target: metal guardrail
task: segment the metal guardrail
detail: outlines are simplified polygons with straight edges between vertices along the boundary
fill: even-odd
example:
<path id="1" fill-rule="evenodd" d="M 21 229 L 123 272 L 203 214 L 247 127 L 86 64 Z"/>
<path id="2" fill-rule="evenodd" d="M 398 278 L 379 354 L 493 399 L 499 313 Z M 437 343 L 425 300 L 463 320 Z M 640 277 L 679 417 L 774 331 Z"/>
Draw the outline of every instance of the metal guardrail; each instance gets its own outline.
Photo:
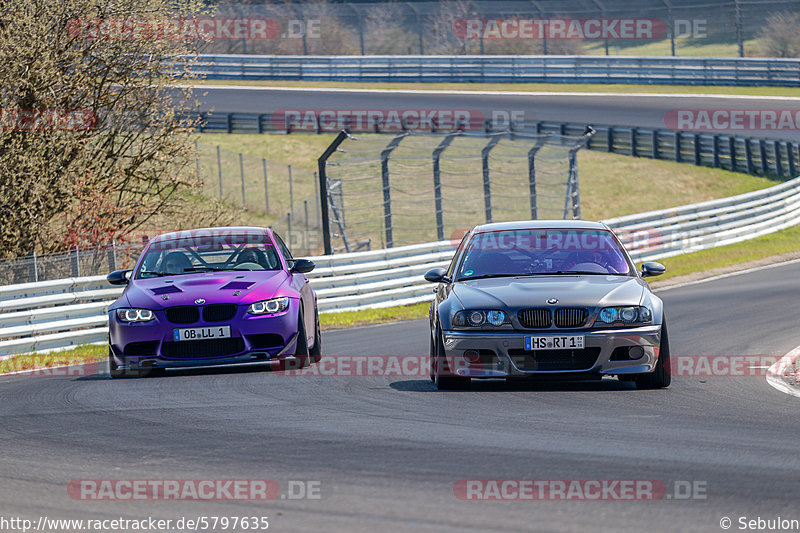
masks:
<path id="1" fill-rule="evenodd" d="M 792 59 L 591 56 L 491 56 L 469 55 L 446 56 L 312 56 L 244 55 L 199 55 L 190 70 L 207 79 L 343 81 L 372 82 L 462 82 L 526 83 L 585 83 L 768 86 L 800 86 L 800 60 Z"/>
<path id="2" fill-rule="evenodd" d="M 637 261 L 652 260 L 738 242 L 797 224 L 800 214 L 800 177 L 773 187 L 732 197 L 607 220 Z M 121 288 L 109 288 L 103 276 L 87 277 L 0 287 L 0 348 L 0 356 L 23 352 L 57 349 L 79 344 L 104 342 L 107 337 L 106 307 L 121 293 Z M 427 269 L 447 265 L 457 243 L 442 241 L 387 249 L 311 258 L 318 264 L 310 280 L 318 295 L 320 312 L 328 312 L 409 304 L 431 300 L 431 286 L 421 278 Z"/>
<path id="3" fill-rule="evenodd" d="M 587 145 L 588 149 L 692 164 L 748 173 L 754 175 L 772 175 L 780 177 L 795 177 L 800 169 L 800 143 L 785 140 L 738 136 L 729 134 L 703 133 L 652 128 L 606 125 L 593 125 L 596 132 Z M 198 115 L 201 120 L 200 132 L 252 133 L 291 132 L 291 128 L 285 128 L 283 117 L 276 120 L 271 114 L 202 112 Z M 586 130 L 586 124 L 537 121 L 524 122 L 511 122 L 509 132 L 582 136 Z M 478 124 L 465 124 L 465 128 L 496 132 L 491 121 Z M 380 132 L 380 125 L 370 126 L 370 131 Z"/>

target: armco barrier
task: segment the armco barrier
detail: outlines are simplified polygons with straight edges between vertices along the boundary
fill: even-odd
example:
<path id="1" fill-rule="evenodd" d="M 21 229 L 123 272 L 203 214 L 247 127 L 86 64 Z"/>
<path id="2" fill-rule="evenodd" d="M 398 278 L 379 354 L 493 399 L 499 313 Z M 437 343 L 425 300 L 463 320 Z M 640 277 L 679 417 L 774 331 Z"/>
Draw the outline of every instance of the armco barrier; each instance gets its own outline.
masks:
<path id="1" fill-rule="evenodd" d="M 800 177 L 773 187 L 728 198 L 611 219 L 605 222 L 618 233 L 636 261 L 652 260 L 741 241 L 797 224 L 800 219 Z M 106 307 L 122 292 L 120 288 L 110 287 L 103 276 L 87 277 L 0 287 L 0 356 L 22 352 L 55 349 L 86 343 L 104 342 L 107 336 Z M 423 281 L 422 274 L 428 269 L 446 265 L 452 256 L 455 244 L 449 240 L 380 250 L 311 258 L 318 264 L 310 280 L 318 295 L 320 312 L 327 312 L 408 304 L 432 299 L 432 285 Z"/>
<path id="2" fill-rule="evenodd" d="M 482 56 L 468 55 L 446 56 L 284 56 L 234 55 L 199 55 L 191 67 L 191 71 L 207 79 L 341 81 L 372 82 L 454 82 L 667 84 L 754 86 L 800 86 L 800 59 L 736 58 L 633 57 L 619 56 Z"/>

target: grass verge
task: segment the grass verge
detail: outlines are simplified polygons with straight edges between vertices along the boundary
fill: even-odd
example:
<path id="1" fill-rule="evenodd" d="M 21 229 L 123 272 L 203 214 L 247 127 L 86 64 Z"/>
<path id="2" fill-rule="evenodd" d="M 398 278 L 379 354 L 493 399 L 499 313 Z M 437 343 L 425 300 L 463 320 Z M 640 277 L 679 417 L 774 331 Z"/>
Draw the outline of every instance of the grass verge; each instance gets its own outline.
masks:
<path id="1" fill-rule="evenodd" d="M 371 89 L 404 91 L 415 90 L 448 91 L 489 91 L 512 92 L 602 93 L 681 94 L 739 95 L 762 96 L 781 96 L 800 97 L 800 87 L 755 87 L 629 84 L 582 84 L 530 83 L 431 83 L 363 82 L 303 81 L 265 80 L 195 80 L 190 83 L 201 89 L 204 85 L 258 87 Z"/>
<path id="2" fill-rule="evenodd" d="M 663 261 L 667 268 L 667 273 L 652 282 L 654 288 L 667 286 L 670 279 L 675 282 L 692 275 L 698 279 L 712 274 L 721 269 L 735 270 L 736 264 L 745 267 L 771 263 L 770 258 L 780 257 L 797 252 L 800 248 L 800 226 L 796 226 L 781 231 L 744 242 L 673 257 Z M 411 305 L 337 313 L 324 313 L 319 316 L 322 330 L 346 328 L 405 320 L 422 319 L 427 317 L 429 302 Z M 0 374 L 38 368 L 48 368 L 62 365 L 106 360 L 108 348 L 104 345 L 85 345 L 69 350 L 47 354 L 27 354 L 0 361 Z"/>

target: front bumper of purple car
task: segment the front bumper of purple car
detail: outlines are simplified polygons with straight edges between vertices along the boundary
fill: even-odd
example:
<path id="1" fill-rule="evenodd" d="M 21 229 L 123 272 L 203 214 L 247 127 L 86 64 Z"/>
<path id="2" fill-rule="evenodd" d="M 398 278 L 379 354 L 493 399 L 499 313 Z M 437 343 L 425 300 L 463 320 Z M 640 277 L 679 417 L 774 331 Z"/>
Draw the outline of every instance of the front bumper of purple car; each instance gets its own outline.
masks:
<path id="1" fill-rule="evenodd" d="M 275 314 L 253 315 L 247 312 L 248 306 L 232 304 L 197 306 L 193 312 L 188 305 L 153 311 L 154 319 L 144 322 L 123 322 L 114 310 L 109 310 L 109 343 L 111 355 L 120 370 L 129 370 L 265 363 L 277 364 L 294 362 L 297 340 L 299 309 L 299 299 L 290 299 L 286 310 Z M 186 329 L 194 330 L 193 338 L 186 340 L 178 338 L 188 337 Z"/>

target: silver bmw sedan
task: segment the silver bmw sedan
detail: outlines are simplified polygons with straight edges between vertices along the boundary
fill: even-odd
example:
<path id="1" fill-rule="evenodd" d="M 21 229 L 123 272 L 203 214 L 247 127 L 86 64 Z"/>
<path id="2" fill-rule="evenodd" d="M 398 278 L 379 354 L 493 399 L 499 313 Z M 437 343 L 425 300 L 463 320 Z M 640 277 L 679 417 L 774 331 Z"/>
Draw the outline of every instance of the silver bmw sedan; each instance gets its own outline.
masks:
<path id="1" fill-rule="evenodd" d="M 464 236 L 448 268 L 431 269 L 424 278 L 438 285 L 430 310 L 430 376 L 439 389 L 468 389 L 473 378 L 596 380 L 608 375 L 636 383 L 638 388 L 663 388 L 670 385 L 668 335 L 662 300 L 653 293 L 644 278 L 662 274 L 666 269 L 659 263 L 645 262 L 640 273 L 612 230 L 602 223 L 584 221 L 542 220 L 478 225 Z"/>

